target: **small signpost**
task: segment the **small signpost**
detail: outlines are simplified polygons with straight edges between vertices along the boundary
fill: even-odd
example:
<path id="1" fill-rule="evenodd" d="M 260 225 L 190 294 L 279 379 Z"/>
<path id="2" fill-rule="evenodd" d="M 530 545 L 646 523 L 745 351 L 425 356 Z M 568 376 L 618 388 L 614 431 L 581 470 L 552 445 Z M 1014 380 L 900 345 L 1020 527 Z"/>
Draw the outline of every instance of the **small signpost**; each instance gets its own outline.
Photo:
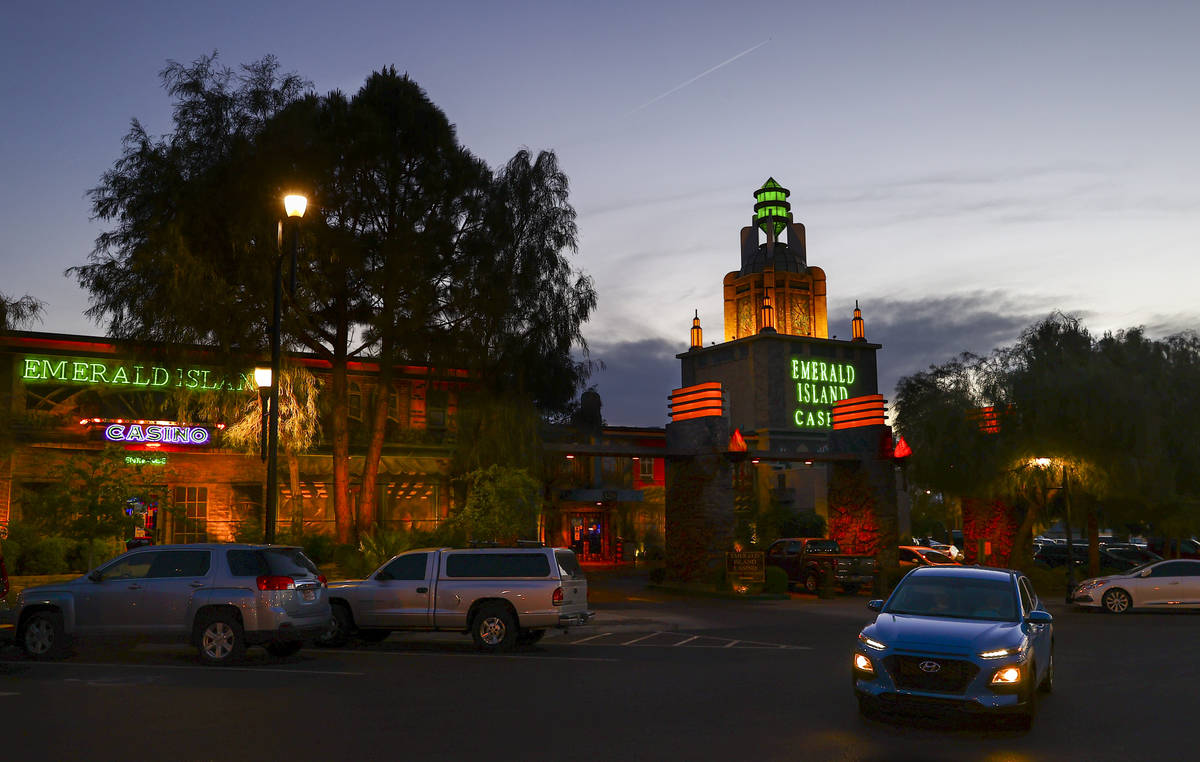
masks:
<path id="1" fill-rule="evenodd" d="M 751 585 L 760 585 L 765 581 L 764 560 L 764 554 L 760 551 L 726 552 L 726 578 L 734 590 L 742 593 L 749 592 Z"/>

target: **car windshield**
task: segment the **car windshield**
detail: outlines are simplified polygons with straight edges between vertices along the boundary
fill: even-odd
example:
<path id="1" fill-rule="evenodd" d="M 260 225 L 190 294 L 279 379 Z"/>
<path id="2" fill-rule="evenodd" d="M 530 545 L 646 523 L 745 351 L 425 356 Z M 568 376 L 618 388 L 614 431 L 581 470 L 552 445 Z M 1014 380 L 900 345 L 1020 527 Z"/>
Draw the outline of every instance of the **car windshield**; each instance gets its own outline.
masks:
<path id="1" fill-rule="evenodd" d="M 941 576 L 910 576 L 903 581 L 890 600 L 884 611 L 893 614 L 998 621 L 1015 621 L 1017 617 L 1017 602 L 1014 587 L 1009 580 L 981 579 Z"/>

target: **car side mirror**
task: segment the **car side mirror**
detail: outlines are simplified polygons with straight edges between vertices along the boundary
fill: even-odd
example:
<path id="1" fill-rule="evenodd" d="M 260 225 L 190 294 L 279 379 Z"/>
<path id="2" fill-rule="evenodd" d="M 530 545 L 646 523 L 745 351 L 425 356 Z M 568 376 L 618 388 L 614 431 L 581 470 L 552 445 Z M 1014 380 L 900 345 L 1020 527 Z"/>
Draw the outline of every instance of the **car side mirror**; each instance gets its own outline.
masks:
<path id="1" fill-rule="evenodd" d="M 1035 610 L 1028 613 L 1026 617 L 1026 621 L 1033 624 L 1048 624 L 1053 622 L 1054 618 L 1048 611 L 1040 610 Z"/>
<path id="2" fill-rule="evenodd" d="M 867 601 L 869 602 L 867 604 L 868 609 L 879 613 L 882 609 L 885 601 L 881 599 Z"/>
<path id="3" fill-rule="evenodd" d="M 96 583 L 101 582 L 103 578 L 100 570 L 93 570 L 87 574 L 87 578 L 91 581 Z"/>
<path id="4" fill-rule="evenodd" d="M 390 576 L 386 571 L 382 571 L 375 575 L 375 579 L 378 581 L 387 581 L 392 580 Z"/>

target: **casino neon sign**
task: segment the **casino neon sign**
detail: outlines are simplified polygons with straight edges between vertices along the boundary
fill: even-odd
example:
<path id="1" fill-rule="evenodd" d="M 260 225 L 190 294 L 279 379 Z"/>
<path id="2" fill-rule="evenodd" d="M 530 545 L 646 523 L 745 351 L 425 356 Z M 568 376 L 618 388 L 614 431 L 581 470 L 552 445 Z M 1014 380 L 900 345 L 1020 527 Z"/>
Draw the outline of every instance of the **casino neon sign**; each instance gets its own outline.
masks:
<path id="1" fill-rule="evenodd" d="M 791 378 L 796 384 L 796 409 L 793 415 L 794 425 L 803 428 L 832 428 L 832 407 L 835 402 L 850 398 L 850 387 L 855 383 L 856 371 L 852 364 L 793 358 L 790 364 Z"/>
<path id="2" fill-rule="evenodd" d="M 196 426 L 169 425 L 167 424 L 111 423 L 104 430 L 104 438 L 111 442 L 142 444 L 154 443 L 199 446 L 207 444 L 210 440 L 211 434 L 207 428 Z"/>

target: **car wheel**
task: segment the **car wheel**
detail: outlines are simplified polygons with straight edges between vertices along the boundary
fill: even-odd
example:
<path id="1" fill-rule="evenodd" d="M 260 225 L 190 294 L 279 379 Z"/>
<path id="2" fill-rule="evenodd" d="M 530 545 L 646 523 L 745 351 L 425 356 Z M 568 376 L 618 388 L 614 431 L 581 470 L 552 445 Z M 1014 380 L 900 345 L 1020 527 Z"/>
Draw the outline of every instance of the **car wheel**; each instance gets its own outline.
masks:
<path id="1" fill-rule="evenodd" d="M 1054 676 L 1054 652 L 1052 644 L 1049 658 L 1049 662 L 1046 674 L 1038 686 L 1040 692 L 1048 694 L 1053 692 Z"/>
<path id="2" fill-rule="evenodd" d="M 1131 607 L 1132 602 L 1128 593 L 1121 589 L 1115 588 L 1106 592 L 1101 600 L 1104 608 L 1108 613 L 1119 614 L 1127 613 Z"/>
<path id="3" fill-rule="evenodd" d="M 364 642 L 372 644 L 382 642 L 391 634 L 391 630 L 361 630 L 357 633 L 357 637 Z"/>
<path id="4" fill-rule="evenodd" d="M 65 636 L 62 614 L 51 611 L 42 611 L 32 615 L 25 624 L 20 640 L 22 648 L 29 657 L 36 659 L 54 659 L 63 657 L 66 652 Z"/>
<path id="5" fill-rule="evenodd" d="M 223 665 L 237 662 L 243 657 L 245 650 L 244 632 L 242 626 L 232 614 L 221 613 L 207 616 L 199 622 L 198 650 L 202 661 L 211 665 Z"/>
<path id="6" fill-rule="evenodd" d="M 806 591 L 811 594 L 815 594 L 818 592 L 819 582 L 819 576 L 814 572 L 809 572 L 804 579 L 804 587 Z"/>
<path id="7" fill-rule="evenodd" d="M 475 644 L 481 651 L 494 652 L 510 650 L 514 646 L 518 633 L 517 626 L 513 616 L 507 607 L 501 604 L 486 604 L 480 608 L 473 621 L 472 634 Z"/>
<path id="8" fill-rule="evenodd" d="M 336 603 L 331 606 L 331 615 L 329 625 L 325 632 L 316 638 L 314 642 L 318 647 L 334 648 L 345 645 L 353 628 L 350 614 L 348 609 L 344 604 Z"/>
<path id="9" fill-rule="evenodd" d="M 291 656 L 297 653 L 302 648 L 303 644 L 301 641 L 271 641 L 264 646 L 268 653 L 274 657 L 283 658 Z"/>
<path id="10" fill-rule="evenodd" d="M 517 635 L 517 645 L 533 645 L 540 641 L 547 632 L 543 629 L 521 629 Z"/>

